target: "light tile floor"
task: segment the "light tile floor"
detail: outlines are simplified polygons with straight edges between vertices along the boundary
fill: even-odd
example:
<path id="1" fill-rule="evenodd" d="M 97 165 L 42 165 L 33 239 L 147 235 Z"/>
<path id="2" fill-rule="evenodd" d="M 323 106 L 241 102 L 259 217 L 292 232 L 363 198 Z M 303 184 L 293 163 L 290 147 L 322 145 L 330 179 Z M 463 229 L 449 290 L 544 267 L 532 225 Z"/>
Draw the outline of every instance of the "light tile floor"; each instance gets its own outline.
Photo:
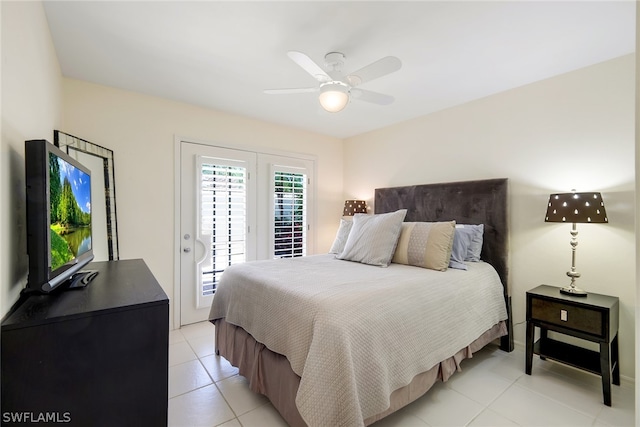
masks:
<path id="1" fill-rule="evenodd" d="M 524 375 L 524 351 L 517 349 L 511 353 L 502 352 L 496 346 L 490 345 L 462 363 L 462 370 L 445 383 L 438 383 L 424 396 L 396 413 L 376 423 L 374 427 L 478 426 L 634 426 L 634 387 L 623 382 L 623 386 L 613 386 L 612 395 L 613 407 L 603 405 L 600 377 L 548 361 L 542 361 L 535 355 L 532 376 Z M 170 332 L 169 371 L 169 426 L 196 427 L 258 427 L 287 426 L 284 421 L 266 398 L 250 391 L 244 378 L 224 358 L 214 355 L 214 327 L 208 321 L 184 327 Z"/>

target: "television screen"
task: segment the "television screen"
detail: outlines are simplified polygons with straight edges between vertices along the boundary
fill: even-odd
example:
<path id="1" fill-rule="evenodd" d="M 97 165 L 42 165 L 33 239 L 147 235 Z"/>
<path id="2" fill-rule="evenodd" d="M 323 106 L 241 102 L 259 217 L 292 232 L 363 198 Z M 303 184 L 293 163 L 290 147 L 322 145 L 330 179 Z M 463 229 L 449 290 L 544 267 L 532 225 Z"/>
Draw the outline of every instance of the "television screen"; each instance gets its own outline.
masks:
<path id="1" fill-rule="evenodd" d="M 86 285 L 91 278 L 87 273 L 79 270 L 93 259 L 91 196 L 91 172 L 79 162 L 46 140 L 31 140 L 25 142 L 26 199 L 27 221 L 27 250 L 29 257 L 29 273 L 26 291 L 47 293 L 66 283 L 71 287 Z"/>
<path id="2" fill-rule="evenodd" d="M 50 227 L 51 231 L 50 240 L 51 270 L 56 270 L 91 249 L 91 188 L 90 175 L 79 169 L 50 151 L 49 156 Z"/>

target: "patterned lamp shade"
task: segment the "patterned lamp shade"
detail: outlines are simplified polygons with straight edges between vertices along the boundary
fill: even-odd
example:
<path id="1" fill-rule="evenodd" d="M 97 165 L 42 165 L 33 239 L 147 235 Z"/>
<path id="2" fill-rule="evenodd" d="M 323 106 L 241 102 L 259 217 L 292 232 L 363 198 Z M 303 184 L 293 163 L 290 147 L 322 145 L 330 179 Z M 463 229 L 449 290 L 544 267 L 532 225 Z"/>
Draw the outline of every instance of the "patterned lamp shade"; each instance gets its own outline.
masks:
<path id="1" fill-rule="evenodd" d="M 551 194 L 549 199 L 548 206 L 544 222 L 588 223 L 609 223 L 601 194 L 596 192 L 580 193 L 573 192 L 569 193 Z"/>
<path id="2" fill-rule="evenodd" d="M 366 202 L 362 200 L 346 200 L 344 205 L 343 216 L 352 216 L 357 213 L 367 213 L 366 206 Z"/>
<path id="3" fill-rule="evenodd" d="M 549 200 L 545 218 L 545 222 L 551 222 L 572 223 L 571 237 L 572 259 L 571 269 L 565 274 L 572 279 L 568 287 L 560 288 L 560 292 L 564 294 L 583 297 L 587 296 L 587 292 L 581 289 L 576 286 L 576 279 L 582 275 L 576 271 L 576 260 L 577 234 L 576 223 L 609 223 L 601 194 L 596 192 L 582 193 L 577 193 L 574 189 L 572 193 L 551 194 Z"/>

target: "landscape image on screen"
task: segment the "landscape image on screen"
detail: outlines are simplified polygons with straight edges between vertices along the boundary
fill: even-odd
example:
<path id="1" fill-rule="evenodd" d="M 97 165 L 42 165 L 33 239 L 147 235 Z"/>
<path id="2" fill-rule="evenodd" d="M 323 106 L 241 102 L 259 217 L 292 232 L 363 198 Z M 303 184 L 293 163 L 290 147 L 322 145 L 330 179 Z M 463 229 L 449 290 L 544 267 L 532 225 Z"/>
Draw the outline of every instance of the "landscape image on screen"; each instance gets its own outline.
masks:
<path id="1" fill-rule="evenodd" d="M 50 196 L 50 212 L 51 246 L 50 250 L 51 260 L 51 272 L 78 256 L 91 249 L 91 191 L 90 176 L 54 154 L 49 152 Z"/>

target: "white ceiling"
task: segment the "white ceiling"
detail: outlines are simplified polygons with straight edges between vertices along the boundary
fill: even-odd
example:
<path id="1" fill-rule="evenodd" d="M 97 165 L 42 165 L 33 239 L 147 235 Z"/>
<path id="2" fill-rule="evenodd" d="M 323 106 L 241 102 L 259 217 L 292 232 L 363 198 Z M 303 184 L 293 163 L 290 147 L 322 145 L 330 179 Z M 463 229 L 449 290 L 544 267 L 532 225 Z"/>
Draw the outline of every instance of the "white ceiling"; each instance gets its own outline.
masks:
<path id="1" fill-rule="evenodd" d="M 175 100 L 342 138 L 362 133 L 633 52 L 635 48 L 635 1 L 468 1 L 370 1 L 338 2 L 316 1 L 255 2 L 239 1 L 147 1 L 137 2 L 53 1 L 43 2 L 63 76 Z M 317 94 L 266 95 L 263 89 L 313 86 L 317 82 L 286 55 L 289 50 L 301 50 L 322 66 L 327 52 L 338 51 L 346 54 L 345 71 L 354 71 L 387 55 L 397 56 L 403 64 L 399 71 L 363 84 L 363 88 L 395 96 L 395 103 L 385 107 L 354 100 L 341 113 L 324 113 L 317 101 Z"/>

